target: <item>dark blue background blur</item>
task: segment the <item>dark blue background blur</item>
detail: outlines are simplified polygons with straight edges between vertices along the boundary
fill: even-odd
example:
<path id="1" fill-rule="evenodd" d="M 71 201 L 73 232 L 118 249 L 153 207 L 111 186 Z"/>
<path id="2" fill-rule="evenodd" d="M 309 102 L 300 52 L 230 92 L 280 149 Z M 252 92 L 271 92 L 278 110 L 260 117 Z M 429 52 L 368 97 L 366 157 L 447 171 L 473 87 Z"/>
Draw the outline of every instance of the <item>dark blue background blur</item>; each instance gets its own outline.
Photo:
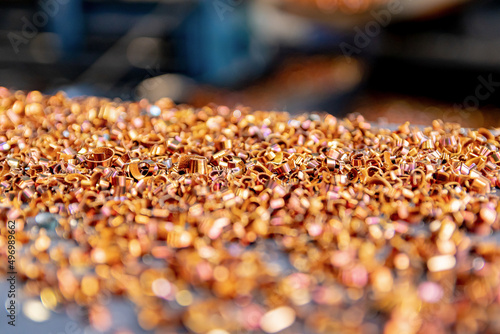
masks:
<path id="1" fill-rule="evenodd" d="M 294 56 L 308 57 L 320 54 L 343 57 L 339 45 L 343 41 L 352 41 L 356 34 L 354 28 L 339 30 L 317 21 L 290 14 L 285 20 L 273 6 L 273 12 L 261 4 L 267 1 L 221 0 L 167 0 L 163 1 L 73 0 L 4 1 L 0 1 L 0 85 L 15 89 L 36 89 L 49 93 L 64 89 L 71 95 L 91 94 L 126 99 L 138 99 L 137 87 L 143 80 L 166 74 L 176 74 L 168 82 L 167 88 L 159 87 L 160 92 L 173 97 L 180 102 L 191 102 L 190 89 L 204 85 L 219 89 L 242 90 L 272 75 L 283 61 Z M 301 109 L 320 109 L 338 113 L 340 107 L 349 110 L 349 103 L 340 105 L 338 101 L 352 101 L 363 94 L 384 93 L 430 98 L 451 103 L 460 103 L 476 88 L 478 75 L 500 75 L 500 3 L 492 0 L 475 0 L 438 14 L 391 24 L 372 40 L 369 46 L 356 56 L 365 66 L 363 80 L 357 86 L 341 94 L 346 98 L 320 103 L 325 94 L 316 98 L 315 91 L 309 92 L 314 102 L 299 105 Z M 480 104 L 499 107 L 498 93 Z M 296 110 L 294 100 L 279 107 Z M 279 90 L 279 83 L 269 89 Z"/>

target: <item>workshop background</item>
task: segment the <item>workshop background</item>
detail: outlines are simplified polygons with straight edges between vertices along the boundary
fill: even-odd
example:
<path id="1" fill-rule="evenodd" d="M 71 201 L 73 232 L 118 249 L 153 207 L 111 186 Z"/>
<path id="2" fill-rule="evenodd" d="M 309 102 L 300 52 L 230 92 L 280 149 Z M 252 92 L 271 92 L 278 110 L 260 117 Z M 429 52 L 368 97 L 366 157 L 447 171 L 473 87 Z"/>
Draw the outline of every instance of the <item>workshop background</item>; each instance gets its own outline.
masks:
<path id="1" fill-rule="evenodd" d="M 369 109 L 368 120 L 375 122 L 400 122 L 407 119 L 421 124 L 438 117 L 447 121 L 467 122 L 467 126 L 497 125 L 500 81 L 500 2 L 489 0 L 441 0 L 437 1 L 377 0 L 350 1 L 340 0 L 178 0 L 155 1 L 81 0 L 3 1 L 0 5 L 0 77 L 2 85 L 12 89 L 37 89 L 49 94 L 63 89 L 69 96 L 96 95 L 125 100 L 169 96 L 178 102 L 201 106 L 210 102 L 233 105 L 244 104 L 256 109 L 286 110 L 290 112 L 325 111 L 338 115 Z"/>

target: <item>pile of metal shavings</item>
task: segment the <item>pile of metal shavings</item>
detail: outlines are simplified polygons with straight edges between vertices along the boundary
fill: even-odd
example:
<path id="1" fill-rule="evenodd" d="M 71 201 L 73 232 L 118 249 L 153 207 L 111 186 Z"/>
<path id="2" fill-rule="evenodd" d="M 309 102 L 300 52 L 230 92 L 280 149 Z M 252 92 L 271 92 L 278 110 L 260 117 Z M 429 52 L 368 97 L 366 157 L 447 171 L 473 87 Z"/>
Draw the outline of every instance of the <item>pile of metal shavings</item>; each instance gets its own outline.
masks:
<path id="1" fill-rule="evenodd" d="M 8 273 L 8 221 L 16 221 L 16 270 L 23 283 L 23 291 L 48 310 L 58 311 L 75 304 L 88 310 L 90 325 L 98 331 L 117 333 L 108 307 L 109 297 L 116 295 L 135 303 L 139 326 L 157 333 L 288 333 L 500 333 L 500 254 L 497 186 L 500 160 L 499 137 L 484 129 L 472 130 L 434 120 L 431 126 L 419 129 L 406 122 L 395 130 L 375 129 L 358 114 L 341 120 L 329 115 L 312 114 L 291 119 L 286 113 L 254 111 L 210 105 L 197 110 L 168 100 L 129 102 L 92 97 L 69 99 L 62 93 L 47 97 L 36 91 L 25 93 L 0 88 L 0 274 Z"/>

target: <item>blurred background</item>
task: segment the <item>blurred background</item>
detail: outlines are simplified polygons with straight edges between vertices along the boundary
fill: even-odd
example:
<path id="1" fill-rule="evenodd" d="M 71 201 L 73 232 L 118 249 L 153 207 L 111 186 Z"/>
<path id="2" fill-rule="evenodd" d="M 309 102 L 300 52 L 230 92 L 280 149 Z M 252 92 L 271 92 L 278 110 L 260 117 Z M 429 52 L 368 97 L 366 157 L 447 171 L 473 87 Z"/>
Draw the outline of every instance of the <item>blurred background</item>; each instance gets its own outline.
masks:
<path id="1" fill-rule="evenodd" d="M 38 0 L 1 0 L 0 5 L 0 85 L 11 89 L 38 90 L 48 94 L 63 90 L 70 96 L 95 95 L 128 100 L 169 96 L 177 102 L 201 106 L 211 102 L 233 106 L 241 104 L 257 109 L 289 111 L 293 114 L 308 111 L 325 111 L 341 117 L 349 112 L 362 112 L 371 122 L 396 123 L 408 120 L 426 125 L 436 118 L 471 126 L 500 126 L 500 2 L 492 0 L 200 0 Z"/>

